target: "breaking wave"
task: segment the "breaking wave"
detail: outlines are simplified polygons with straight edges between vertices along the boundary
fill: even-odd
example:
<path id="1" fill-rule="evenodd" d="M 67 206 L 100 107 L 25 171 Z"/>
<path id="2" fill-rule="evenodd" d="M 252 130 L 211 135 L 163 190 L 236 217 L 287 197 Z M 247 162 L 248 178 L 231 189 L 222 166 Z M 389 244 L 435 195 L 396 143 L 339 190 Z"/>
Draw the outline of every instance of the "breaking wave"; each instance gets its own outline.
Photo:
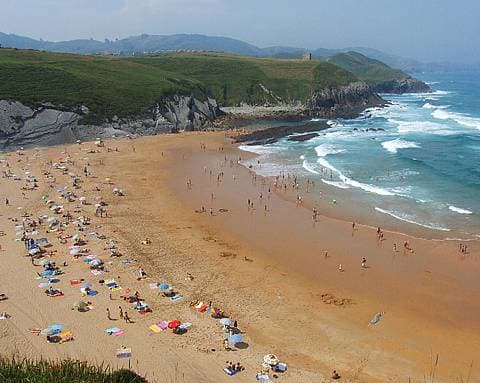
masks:
<path id="1" fill-rule="evenodd" d="M 403 140 L 399 138 L 392 140 L 383 142 L 382 145 L 388 152 L 393 153 L 397 153 L 398 149 L 415 148 L 420 148 L 420 145 L 415 142 Z"/>
<path id="2" fill-rule="evenodd" d="M 390 211 L 382 209 L 378 207 L 375 207 L 375 210 L 381 213 L 385 214 L 402 221 L 434 230 L 446 231 L 450 231 L 450 229 L 439 226 L 432 224 L 428 224 L 420 223 L 414 220 L 413 217 L 408 216 L 408 215 Z"/>

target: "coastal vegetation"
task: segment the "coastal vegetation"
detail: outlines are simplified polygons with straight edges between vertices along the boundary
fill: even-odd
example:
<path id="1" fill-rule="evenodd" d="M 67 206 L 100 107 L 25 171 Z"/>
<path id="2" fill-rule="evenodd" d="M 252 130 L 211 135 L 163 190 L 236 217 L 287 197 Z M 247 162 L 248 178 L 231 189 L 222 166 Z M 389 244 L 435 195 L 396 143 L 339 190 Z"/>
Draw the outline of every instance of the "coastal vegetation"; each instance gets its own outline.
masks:
<path id="1" fill-rule="evenodd" d="M 345 85 L 358 79 L 351 73 L 331 63 L 319 61 L 264 59 L 217 53 L 174 53 L 137 57 L 117 57 L 87 56 L 26 50 L 0 49 L 0 99 L 13 100 L 32 106 L 46 102 L 69 109 L 85 106 L 90 110 L 85 119 L 89 122 L 100 122 L 115 116 L 132 116 L 148 113 L 152 106 L 173 95 L 193 95 L 199 99 L 214 98 L 223 106 L 234 106 L 243 102 L 256 105 L 300 102 L 304 102 L 315 89 Z"/>
<path id="2" fill-rule="evenodd" d="M 393 69 L 382 63 L 354 52 L 337 54 L 327 61 L 260 58 L 221 53 L 181 52 L 133 57 L 91 56 L 30 50 L 0 49 L 0 100 L 18 101 L 28 106 L 37 106 L 48 102 L 56 107 L 79 112 L 82 106 L 88 107 L 88 112 L 83 111 L 83 122 L 96 124 L 110 120 L 114 117 L 135 117 L 151 113 L 154 106 L 174 96 L 192 96 L 203 101 L 209 98 L 215 99 L 221 106 L 236 106 L 243 103 L 252 105 L 305 104 L 315 91 L 336 88 L 360 81 L 365 81 L 380 92 L 382 84 L 387 83 L 395 91 L 396 82 L 409 77 L 401 71 Z"/>
<path id="3" fill-rule="evenodd" d="M 3 383 L 105 383 L 148 383 L 145 379 L 133 372 L 125 369 L 113 371 L 109 367 L 92 365 L 82 362 L 71 360 L 65 360 L 56 362 L 43 360 L 37 361 L 8 359 L 4 358 L 0 358 L 0 381 Z"/>

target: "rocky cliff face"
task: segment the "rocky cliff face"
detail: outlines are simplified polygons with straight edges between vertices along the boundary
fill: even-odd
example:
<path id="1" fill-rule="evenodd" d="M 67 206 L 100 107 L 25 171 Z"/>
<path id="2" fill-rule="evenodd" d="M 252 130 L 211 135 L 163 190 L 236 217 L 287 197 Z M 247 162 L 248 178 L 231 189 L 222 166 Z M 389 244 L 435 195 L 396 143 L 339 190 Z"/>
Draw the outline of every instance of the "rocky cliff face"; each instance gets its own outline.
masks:
<path id="1" fill-rule="evenodd" d="M 78 140 L 90 140 L 96 137 L 105 137 L 120 136 L 129 134 L 144 135 L 152 135 L 169 132 L 177 132 L 183 130 L 199 130 L 205 128 L 219 116 L 223 114 L 214 99 L 203 101 L 187 96 L 175 96 L 152 108 L 152 113 L 148 116 L 140 116 L 133 118 L 121 118 L 115 117 L 110 121 L 99 126 L 81 125 L 82 110 L 67 110 L 51 105 L 44 105 L 34 108 L 29 107 L 14 101 L 0 100 L 0 148 L 27 146 L 43 146 L 74 142 Z"/>
<path id="2" fill-rule="evenodd" d="M 356 116 L 365 109 L 371 107 L 384 105 L 385 101 L 379 96 L 364 82 L 355 82 L 348 85 L 335 88 L 327 88 L 314 91 L 306 106 L 311 115 L 321 117 L 342 117 L 347 118 Z"/>
<path id="3" fill-rule="evenodd" d="M 412 77 L 406 77 L 399 80 L 395 80 L 387 81 L 372 87 L 373 91 L 380 93 L 393 93 L 397 94 L 410 93 L 424 93 L 431 92 L 430 87 L 425 83 Z"/>
<path id="4" fill-rule="evenodd" d="M 89 111 L 80 107 L 74 111 L 47 104 L 33 108 L 14 101 L 0 100 L 0 149 L 24 146 L 44 146 L 90 140 L 100 137 L 105 138 L 126 135 L 155 135 L 161 133 L 200 130 L 210 127 L 216 118 L 225 114 L 213 99 L 201 101 L 191 96 L 174 96 L 151 108 L 149 115 L 126 118 L 114 117 L 109 121 L 97 126 L 82 124 L 82 116 Z M 339 117 L 347 118 L 356 116 L 367 107 L 384 105 L 384 101 L 365 82 L 356 82 L 342 87 L 321 89 L 313 92 L 309 100 L 304 104 L 298 102 L 290 105 L 278 101 L 278 105 L 263 107 L 256 115 L 258 107 L 244 107 L 236 108 L 242 117 L 256 118 L 267 117 L 280 118 L 291 117 L 304 118 L 311 116 L 330 118 Z M 233 116 L 236 110 L 228 110 Z"/>

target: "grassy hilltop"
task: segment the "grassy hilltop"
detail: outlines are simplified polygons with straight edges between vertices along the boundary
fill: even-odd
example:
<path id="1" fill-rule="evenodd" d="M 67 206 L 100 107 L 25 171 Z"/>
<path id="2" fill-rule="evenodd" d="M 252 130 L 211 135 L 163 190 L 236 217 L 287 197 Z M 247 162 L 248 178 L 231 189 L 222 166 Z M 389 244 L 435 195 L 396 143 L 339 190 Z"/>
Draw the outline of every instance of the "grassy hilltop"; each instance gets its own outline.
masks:
<path id="1" fill-rule="evenodd" d="M 145 113 L 156 103 L 174 94 L 192 94 L 201 99 L 208 97 L 215 98 L 221 105 L 230 106 L 245 102 L 253 104 L 262 104 L 266 102 L 280 102 L 305 101 L 315 89 L 343 85 L 358 80 L 353 74 L 331 63 L 318 61 L 263 59 L 216 53 L 172 53 L 153 56 L 133 57 L 111 57 L 89 56 L 22 50 L 0 49 L 0 99 L 16 100 L 29 105 L 46 102 L 67 107 L 87 106 L 91 112 L 88 118 L 91 122 L 101 121 L 114 115 L 125 116 Z"/>
<path id="2" fill-rule="evenodd" d="M 327 61 L 340 67 L 352 73 L 360 79 L 374 86 L 388 81 L 397 80 L 401 80 L 408 76 L 401 70 L 392 68 L 380 61 L 369 58 L 357 52 L 346 52 L 337 54 L 327 59 Z"/>

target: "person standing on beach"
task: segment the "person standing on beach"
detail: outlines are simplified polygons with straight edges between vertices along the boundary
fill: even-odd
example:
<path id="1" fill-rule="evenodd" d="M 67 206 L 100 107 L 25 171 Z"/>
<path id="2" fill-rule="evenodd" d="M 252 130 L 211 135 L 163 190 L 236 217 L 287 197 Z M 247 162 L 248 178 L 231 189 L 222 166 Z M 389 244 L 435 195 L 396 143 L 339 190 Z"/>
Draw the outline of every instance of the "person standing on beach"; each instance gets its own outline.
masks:
<path id="1" fill-rule="evenodd" d="M 119 306 L 119 317 L 122 319 L 124 319 L 124 315 L 123 310 L 121 306 Z"/>
<path id="2" fill-rule="evenodd" d="M 112 320 L 111 314 L 109 308 L 106 309 L 107 317 L 109 320 Z"/>
<path id="3" fill-rule="evenodd" d="M 363 259 L 362 257 L 361 266 L 363 268 L 367 268 L 367 261 L 365 257 Z"/>

